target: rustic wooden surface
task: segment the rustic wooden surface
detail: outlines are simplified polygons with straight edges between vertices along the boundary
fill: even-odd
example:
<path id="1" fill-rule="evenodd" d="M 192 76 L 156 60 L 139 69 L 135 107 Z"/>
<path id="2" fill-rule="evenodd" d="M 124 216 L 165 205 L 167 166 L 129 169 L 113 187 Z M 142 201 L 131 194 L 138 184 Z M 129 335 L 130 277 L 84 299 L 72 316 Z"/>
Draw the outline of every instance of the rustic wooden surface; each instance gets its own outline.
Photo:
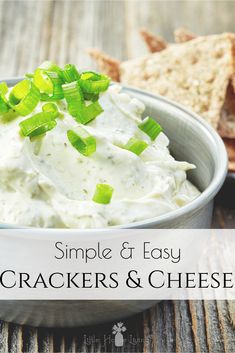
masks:
<path id="1" fill-rule="evenodd" d="M 145 53 L 146 49 L 139 36 L 138 31 L 140 27 L 145 27 L 169 40 L 173 39 L 172 32 L 178 26 L 185 26 L 199 34 L 204 34 L 225 31 L 235 31 L 235 23 L 234 19 L 235 1 L 86 1 L 9 1 L 0 1 L 0 77 L 18 76 L 31 71 L 45 59 L 55 60 L 60 65 L 70 62 L 78 65 L 83 68 L 94 66 L 84 50 L 89 47 L 98 47 L 120 60 Z M 67 330 L 21 327 L 17 325 L 0 322 L 0 352 L 115 352 L 173 352 L 188 353 L 192 352 L 231 353 L 235 352 L 235 316 L 234 303 L 222 301 L 195 302 L 178 301 L 176 302 L 163 302 L 142 314 L 124 320 L 127 330 L 126 337 L 130 342 L 125 344 L 123 350 L 115 348 L 113 342 L 110 343 L 112 323 L 88 328 Z M 222 196 L 216 206 L 214 218 L 214 227 L 235 228 L 235 211 L 230 203 L 229 209 L 226 205 Z M 234 184 L 230 196 L 234 200 Z M 92 341 L 93 337 L 93 343 L 86 343 L 86 339 Z"/>

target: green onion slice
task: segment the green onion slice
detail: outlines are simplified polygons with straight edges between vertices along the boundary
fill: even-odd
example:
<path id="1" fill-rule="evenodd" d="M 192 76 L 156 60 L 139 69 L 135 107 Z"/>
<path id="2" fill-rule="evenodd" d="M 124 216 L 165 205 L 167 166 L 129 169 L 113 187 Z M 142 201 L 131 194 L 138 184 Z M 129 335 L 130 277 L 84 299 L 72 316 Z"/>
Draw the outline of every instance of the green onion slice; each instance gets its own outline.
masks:
<path id="1" fill-rule="evenodd" d="M 0 113 L 1 115 L 7 113 L 10 109 L 9 105 L 6 98 L 5 99 L 5 95 L 8 91 L 8 87 L 6 83 L 5 82 L 1 82 L 0 85 Z"/>
<path id="2" fill-rule="evenodd" d="M 55 72 L 59 74 L 60 76 L 62 71 L 60 67 L 54 63 L 50 61 L 44 61 L 39 67 L 39 69 L 49 71 Z"/>
<path id="3" fill-rule="evenodd" d="M 87 133 L 88 132 L 81 128 L 77 128 L 75 133 L 72 129 L 67 131 L 67 135 L 68 139 L 74 148 L 78 151 L 85 156 L 89 156 L 95 152 L 96 150 L 96 139 L 92 136 Z"/>
<path id="4" fill-rule="evenodd" d="M 148 145 L 145 141 L 137 139 L 138 138 L 131 137 L 133 138 L 130 138 L 126 145 L 125 144 L 124 148 L 134 153 L 139 156 L 148 146 Z"/>
<path id="5" fill-rule="evenodd" d="M 73 83 L 65 84 L 62 86 L 64 93 L 64 95 L 68 105 L 68 110 L 71 115 L 76 118 L 77 121 L 82 124 L 86 124 L 97 117 L 99 114 L 103 112 L 103 110 L 98 101 L 94 102 L 87 106 L 85 105 L 84 101 L 84 97 L 82 91 L 78 82 L 71 82 Z"/>
<path id="6" fill-rule="evenodd" d="M 0 115 L 7 113 L 10 109 L 9 105 L 8 105 L 7 101 L 4 96 L 0 96 Z"/>
<path id="7" fill-rule="evenodd" d="M 7 82 L 1 82 L 0 85 L 0 95 L 5 95 L 8 91 L 8 87 L 6 83 Z"/>
<path id="8" fill-rule="evenodd" d="M 75 65 L 70 64 L 66 64 L 63 70 L 62 69 L 62 74 L 63 78 L 66 83 L 70 83 L 76 81 L 78 81 L 80 77 L 80 75 L 77 70 L 75 66 Z"/>
<path id="9" fill-rule="evenodd" d="M 29 118 L 22 121 L 19 125 L 21 130 L 20 129 L 21 134 L 25 137 L 32 137 L 44 134 L 48 131 L 52 130 L 56 125 L 54 114 L 49 112 L 43 112 L 36 114 Z"/>
<path id="10" fill-rule="evenodd" d="M 85 100 L 95 102 L 99 99 L 99 94 L 85 93 L 83 91 L 84 98 Z"/>
<path id="11" fill-rule="evenodd" d="M 68 106 L 68 110 L 70 114 L 74 117 L 77 117 L 81 112 L 84 102 L 84 98 L 80 87 L 78 83 L 79 82 L 71 82 L 73 83 L 63 84 L 62 87 L 64 94 L 64 96 L 67 102 Z"/>
<path id="12" fill-rule="evenodd" d="M 96 190 L 95 192 L 92 200 L 97 203 L 102 204 L 109 204 L 111 200 L 114 189 L 108 184 L 97 184 L 96 186 Z"/>
<path id="13" fill-rule="evenodd" d="M 45 103 L 42 107 L 42 111 L 45 112 L 49 112 L 53 114 L 54 116 L 54 118 L 63 118 L 64 115 L 59 111 L 58 107 L 55 103 L 47 102 L 49 103 Z"/>
<path id="14" fill-rule="evenodd" d="M 139 129 L 140 129 L 145 133 L 154 141 L 158 135 L 162 132 L 162 128 L 155 120 L 150 117 L 147 117 L 138 125 Z"/>
<path id="15" fill-rule="evenodd" d="M 64 95 L 62 87 L 63 81 L 59 73 L 55 71 L 51 71 L 42 69 L 43 68 L 39 68 L 35 70 L 33 81 L 35 85 L 39 90 L 41 94 L 41 100 L 46 101 L 56 101 L 64 98 Z"/>
<path id="16" fill-rule="evenodd" d="M 44 112 L 48 112 L 54 114 L 54 116 L 56 119 L 59 115 L 58 106 L 57 108 L 56 104 L 52 103 L 45 103 L 42 107 L 42 111 Z"/>
<path id="17" fill-rule="evenodd" d="M 18 113 L 23 116 L 25 116 L 29 114 L 34 110 L 38 103 L 40 99 L 40 93 L 36 86 L 30 81 L 30 80 L 26 79 L 18 83 L 14 86 L 10 93 L 9 99 L 9 103 L 12 109 L 14 109 Z"/>
<path id="18" fill-rule="evenodd" d="M 108 76 L 101 74 L 96 73 L 91 71 L 82 72 L 79 82 L 83 92 L 87 94 L 98 94 L 107 90 L 109 86 L 110 80 Z"/>
<path id="19" fill-rule="evenodd" d="M 46 72 L 40 69 L 36 69 L 33 77 L 33 81 L 40 91 L 46 94 L 51 95 L 53 94 L 53 84 L 50 78 L 44 73 Z"/>
<path id="20" fill-rule="evenodd" d="M 103 112 L 103 108 L 101 106 L 98 101 L 97 101 L 87 106 L 83 105 L 79 114 L 77 115 L 76 120 L 80 123 L 85 125 L 86 124 L 95 119 L 99 114 Z"/>
<path id="21" fill-rule="evenodd" d="M 25 77 L 31 79 L 34 77 L 34 74 L 32 73 L 27 73 L 26 72 Z"/>

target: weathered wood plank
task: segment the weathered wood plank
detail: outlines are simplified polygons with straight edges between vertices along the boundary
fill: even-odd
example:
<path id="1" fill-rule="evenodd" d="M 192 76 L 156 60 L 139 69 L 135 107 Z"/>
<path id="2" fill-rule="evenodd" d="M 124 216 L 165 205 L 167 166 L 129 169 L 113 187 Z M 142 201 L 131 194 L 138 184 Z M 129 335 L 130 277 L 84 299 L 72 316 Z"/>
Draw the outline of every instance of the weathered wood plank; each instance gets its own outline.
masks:
<path id="1" fill-rule="evenodd" d="M 0 321 L 0 353 L 5 353 L 9 351 L 8 346 L 8 338 L 9 332 L 8 327 L 9 329 L 9 324 L 2 321 Z"/>
<path id="2" fill-rule="evenodd" d="M 189 310 L 189 302 L 187 301 L 175 301 L 174 303 L 175 315 L 175 324 L 174 322 L 176 333 L 175 332 L 176 344 L 176 352 L 186 352 L 191 353 L 195 352 L 195 346 L 192 331 L 192 323 L 191 316 Z"/>
<path id="3" fill-rule="evenodd" d="M 23 349 L 23 344 L 22 329 L 19 325 L 9 324 L 8 333 L 8 349 L 10 353 L 21 353 Z M 36 335 L 34 340 L 35 342 L 35 348 L 37 344 Z M 33 350 L 35 351 L 37 349 Z"/>
<path id="4" fill-rule="evenodd" d="M 230 353 L 235 351 L 235 331 L 229 318 L 229 310 L 225 301 L 216 302 L 214 301 L 180 301 L 168 302 L 166 301 L 159 304 L 155 307 L 144 313 L 145 339 L 144 352 L 191 352 Z"/>
<path id="5" fill-rule="evenodd" d="M 54 352 L 54 340 L 52 331 L 48 329 L 40 328 L 38 330 L 38 350 L 41 352 L 49 353 Z M 61 349 L 61 353 L 65 351 Z M 31 337 L 32 340 L 33 336 L 33 334 Z M 30 351 L 29 351 L 30 353 L 32 352 Z"/>
<path id="6" fill-rule="evenodd" d="M 229 312 L 228 303 L 225 301 L 217 301 L 216 304 L 217 305 L 218 317 L 222 333 L 223 343 L 224 344 L 225 352 L 231 352 L 235 351 L 235 342 L 234 327 L 230 319 Z"/>
<path id="7" fill-rule="evenodd" d="M 216 302 L 212 301 L 205 301 L 204 304 L 205 316 L 207 340 L 207 344 L 209 348 L 209 352 L 218 353 L 226 352 L 225 351 L 225 349 L 223 341 L 223 335 L 220 326 L 218 318 L 218 312 L 216 304 Z"/>
<path id="8" fill-rule="evenodd" d="M 203 301 L 189 301 L 189 307 L 192 323 L 192 331 L 195 347 L 195 351 L 198 352 L 209 352 L 209 350 L 207 344 L 207 339 L 205 327 L 205 323 L 204 310 Z"/>
<path id="9" fill-rule="evenodd" d="M 37 352 L 39 348 L 39 346 L 38 333 L 36 328 L 26 327 L 17 326 L 17 330 L 19 331 L 19 336 L 21 336 L 22 344 L 22 352 Z M 16 350 L 15 353 L 17 352 Z"/>

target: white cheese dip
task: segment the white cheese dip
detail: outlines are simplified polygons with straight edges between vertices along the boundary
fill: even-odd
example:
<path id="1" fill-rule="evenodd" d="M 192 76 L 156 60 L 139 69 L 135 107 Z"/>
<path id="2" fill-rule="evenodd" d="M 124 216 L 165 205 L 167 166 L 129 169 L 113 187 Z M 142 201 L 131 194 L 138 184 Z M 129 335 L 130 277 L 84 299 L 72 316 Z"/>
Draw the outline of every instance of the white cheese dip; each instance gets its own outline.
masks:
<path id="1" fill-rule="evenodd" d="M 187 204 L 199 195 L 199 191 L 187 180 L 186 171 L 195 167 L 186 162 L 177 162 L 170 154 L 168 148 L 169 141 L 164 133 L 160 133 L 154 142 L 143 132 L 138 127 L 145 107 L 139 100 L 130 98 L 127 94 L 121 93 L 121 86 L 112 86 L 101 96 L 99 101 L 104 110 L 95 120 L 83 127 L 96 138 L 97 144 L 96 152 L 87 157 L 79 153 L 69 142 L 66 134 L 69 129 L 76 131 L 78 124 L 67 112 L 65 101 L 60 104 L 60 108 L 64 113 L 64 119 L 57 119 L 57 126 L 42 137 L 32 140 L 19 136 L 19 122 L 26 118 L 19 117 L 7 122 L 2 121 L 0 125 L 0 222 L 37 227 L 98 228 L 116 225 L 121 225 L 146 219 L 161 215 Z M 113 196 L 110 204 L 105 205 L 92 202 L 97 183 L 107 183 L 114 188 Z M 133 136 L 146 141 L 150 146 L 139 156 L 121 147 Z M 41 103 L 33 113 L 41 111 Z"/>

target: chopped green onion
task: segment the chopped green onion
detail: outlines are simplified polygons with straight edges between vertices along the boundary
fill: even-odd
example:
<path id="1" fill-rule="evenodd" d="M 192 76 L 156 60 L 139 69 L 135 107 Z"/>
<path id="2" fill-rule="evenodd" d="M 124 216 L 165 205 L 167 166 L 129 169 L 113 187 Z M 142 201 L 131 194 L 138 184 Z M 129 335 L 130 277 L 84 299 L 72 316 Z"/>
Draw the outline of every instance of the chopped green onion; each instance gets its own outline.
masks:
<path id="1" fill-rule="evenodd" d="M 162 127 L 153 119 L 149 117 L 147 117 L 138 125 L 139 129 L 140 129 L 145 133 L 154 141 L 159 134 L 161 131 L 162 133 Z"/>
<path id="2" fill-rule="evenodd" d="M 56 125 L 54 114 L 49 112 L 43 112 L 36 114 L 29 118 L 22 121 L 19 125 L 21 129 L 20 131 L 23 136 L 26 137 L 32 137 L 44 134 L 48 131 L 52 130 Z"/>
<path id="3" fill-rule="evenodd" d="M 36 69 L 33 77 L 33 81 L 40 91 L 46 94 L 53 94 L 53 84 L 48 76 L 40 69 Z"/>
<path id="4" fill-rule="evenodd" d="M 109 86 L 110 80 L 108 76 L 89 71 L 87 72 L 82 73 L 80 78 L 79 83 L 84 93 L 97 94 L 98 94 L 107 90 Z"/>
<path id="5" fill-rule="evenodd" d="M 76 81 L 78 81 L 80 77 L 80 75 L 77 70 L 75 66 L 75 65 L 70 64 L 66 64 L 62 72 L 62 74 L 63 78 L 66 83 L 70 83 Z"/>
<path id="6" fill-rule="evenodd" d="M 29 114 L 34 110 L 38 103 L 40 99 L 40 93 L 36 86 L 29 80 L 25 79 L 16 84 L 10 92 L 9 101 L 11 108 L 18 112 L 20 115 L 25 116 Z"/>
<path id="7" fill-rule="evenodd" d="M 8 112 L 10 108 L 6 98 L 5 99 L 5 95 L 8 91 L 8 87 L 6 83 L 5 82 L 1 82 L 0 85 L 0 114 L 4 114 Z"/>
<path id="8" fill-rule="evenodd" d="M 1 115 L 6 113 L 8 112 L 10 108 L 8 104 L 7 103 L 7 102 L 4 96 L 0 96 L 0 113 Z"/>
<path id="9" fill-rule="evenodd" d="M 45 103 L 42 107 L 42 111 L 44 112 L 48 112 L 54 114 L 55 118 L 58 117 L 59 113 L 58 109 L 56 105 L 57 104 L 51 103 Z"/>
<path id="10" fill-rule="evenodd" d="M 78 82 L 71 82 L 73 83 L 65 84 L 62 86 L 64 93 L 64 95 L 68 105 L 68 110 L 71 115 L 76 118 L 76 119 L 79 123 L 86 124 L 97 117 L 99 114 L 103 112 L 102 108 L 98 102 L 95 102 L 87 106 L 85 106 L 83 94 L 80 87 Z"/>
<path id="11" fill-rule="evenodd" d="M 59 74 L 60 75 L 62 71 L 60 67 L 54 63 L 50 61 L 44 61 L 39 67 L 39 69 L 49 71 L 55 72 Z"/>
<path id="12" fill-rule="evenodd" d="M 41 100 L 46 101 L 56 101 L 64 98 L 63 90 L 62 87 L 63 81 L 58 72 L 45 70 L 41 68 L 39 68 L 35 70 L 33 81 L 35 85 L 40 90 L 41 96 Z"/>
<path id="13" fill-rule="evenodd" d="M 85 100 L 94 102 L 98 100 L 99 98 L 99 94 L 84 93 L 83 91 L 84 98 Z"/>
<path id="14" fill-rule="evenodd" d="M 47 102 L 49 103 L 45 103 L 42 107 L 42 111 L 45 112 L 49 112 L 54 114 L 54 118 L 63 118 L 63 114 L 59 111 L 57 105 L 54 103 L 53 103 Z"/>
<path id="15" fill-rule="evenodd" d="M 75 133 L 72 129 L 67 131 L 67 136 L 70 142 L 75 149 L 85 156 L 89 156 L 95 152 L 96 150 L 96 142 L 95 138 L 87 133 L 84 129 L 80 128 L 78 128 Z"/>
<path id="16" fill-rule="evenodd" d="M 71 82 L 73 83 L 63 84 L 62 87 L 64 94 L 64 96 L 67 102 L 68 106 L 68 110 L 70 114 L 74 117 L 77 117 L 81 112 L 84 102 L 84 98 L 80 87 L 78 83 L 79 82 Z"/>
<path id="17" fill-rule="evenodd" d="M 80 113 L 77 115 L 76 120 L 80 123 L 85 125 L 86 124 L 95 119 L 99 114 L 103 112 L 103 108 L 101 106 L 98 101 L 95 102 L 87 106 L 83 105 Z"/>
<path id="18" fill-rule="evenodd" d="M 30 79 L 34 77 L 34 74 L 32 73 L 27 73 L 26 72 L 25 77 Z"/>
<path id="19" fill-rule="evenodd" d="M 133 137 L 134 138 L 130 138 L 126 145 L 125 144 L 124 148 L 134 153 L 139 156 L 148 146 L 148 145 L 145 141 L 137 139 Z"/>
<path id="20" fill-rule="evenodd" d="M 9 110 L 2 114 L 1 119 L 2 122 L 4 123 L 8 123 L 12 121 L 16 118 L 19 117 L 19 114 L 15 111 L 9 108 L 8 108 Z"/>
<path id="21" fill-rule="evenodd" d="M 35 72 L 33 76 L 33 81 L 34 83 L 39 89 L 42 94 L 42 100 L 59 100 L 64 98 L 62 89 L 61 84 L 62 86 L 63 81 L 61 77 L 62 75 L 62 71 L 59 66 L 50 61 L 44 61 Z"/>
<path id="22" fill-rule="evenodd" d="M 0 85 L 0 95 L 5 95 L 8 91 L 8 87 L 6 83 L 7 82 L 1 82 Z"/>
<path id="23" fill-rule="evenodd" d="M 97 184 L 96 186 L 96 190 L 95 192 L 92 200 L 97 203 L 102 204 L 109 204 L 111 200 L 114 189 L 108 184 Z"/>

